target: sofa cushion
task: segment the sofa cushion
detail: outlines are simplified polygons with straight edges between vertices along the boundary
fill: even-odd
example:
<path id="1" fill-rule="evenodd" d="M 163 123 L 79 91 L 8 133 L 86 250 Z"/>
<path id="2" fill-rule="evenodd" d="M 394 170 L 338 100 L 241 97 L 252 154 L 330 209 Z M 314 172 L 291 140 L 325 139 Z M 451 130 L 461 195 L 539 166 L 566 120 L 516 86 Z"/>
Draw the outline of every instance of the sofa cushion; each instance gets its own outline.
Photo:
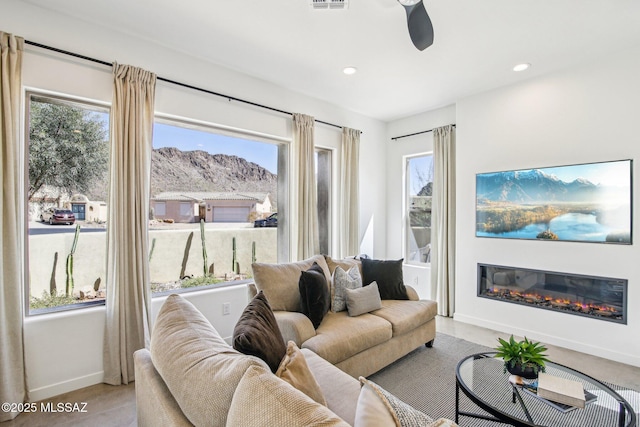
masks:
<path id="1" fill-rule="evenodd" d="M 346 310 L 345 289 L 356 289 L 362 287 L 362 280 L 359 268 L 357 266 L 353 266 L 346 271 L 340 266 L 336 266 L 335 270 L 333 271 L 331 289 L 331 310 L 337 312 Z"/>
<path id="2" fill-rule="evenodd" d="M 259 359 L 239 353 L 225 342 L 205 317 L 189 302 L 180 296 L 175 294 L 169 296 L 158 313 L 151 336 L 150 352 L 155 367 L 186 417 L 195 425 L 225 425 L 227 413 L 237 386 L 244 372 L 252 365 L 268 370 L 267 365 Z"/>
<path id="3" fill-rule="evenodd" d="M 280 364 L 276 372 L 276 376 L 282 379 L 314 400 L 322 405 L 327 406 L 326 400 L 314 375 L 310 370 L 305 357 L 301 351 L 293 341 L 289 341 L 287 347 L 287 352 Z"/>
<path id="4" fill-rule="evenodd" d="M 349 317 L 347 311 L 338 313 L 328 312 L 317 331 L 315 336 L 310 338 L 302 344 L 302 348 L 308 348 L 331 363 L 336 364 L 360 352 L 387 341 L 392 337 L 392 327 L 390 323 L 381 317 L 370 314 L 365 314 L 355 317 Z"/>
<path id="5" fill-rule="evenodd" d="M 337 415 L 352 426 L 355 419 L 356 404 L 360 391 L 360 383 L 356 379 L 327 361 L 308 349 L 301 349 L 309 368 L 314 375 L 325 397 L 327 403 L 327 407 Z"/>
<path id="6" fill-rule="evenodd" d="M 275 426 L 299 427 L 308 426 L 348 426 L 348 424 L 337 416 L 326 407 L 316 402 L 286 382 L 275 376 L 265 367 L 251 366 L 245 372 L 238 386 L 228 409 L 227 427 L 252 427 Z"/>
<path id="7" fill-rule="evenodd" d="M 356 289 L 345 289 L 348 312 L 349 316 L 356 316 L 376 310 L 382 307 L 379 293 L 377 283 L 373 281 L 370 285 Z"/>
<path id="8" fill-rule="evenodd" d="M 274 311 L 282 310 L 287 311 L 301 311 L 298 285 L 301 272 L 309 269 L 315 261 L 319 264 L 325 274 L 328 283 L 331 277 L 326 261 L 322 255 L 317 255 L 305 260 L 292 263 L 273 264 L 257 263 L 252 264 L 253 275 L 257 290 L 263 290 L 270 303 L 271 307 Z"/>
<path id="9" fill-rule="evenodd" d="M 328 283 L 322 269 L 315 261 L 312 266 L 308 270 L 300 272 L 299 285 L 301 311 L 309 318 L 316 329 L 320 324 L 324 316 L 329 310 L 331 301 Z"/>
<path id="10" fill-rule="evenodd" d="M 286 345 L 268 301 L 261 290 L 249 303 L 244 310 L 235 326 L 233 333 L 233 347 L 242 353 L 258 357 L 266 362 L 269 366 L 271 370 L 275 373 L 282 359 L 286 353 Z"/>
<path id="11" fill-rule="evenodd" d="M 366 286 L 375 281 L 378 285 L 381 299 L 386 300 L 386 299 L 409 300 L 403 280 L 403 275 L 402 266 L 403 260 L 384 260 L 362 259 L 363 277 L 363 285 Z"/>
<path id="12" fill-rule="evenodd" d="M 354 257 L 349 257 L 341 259 L 334 259 L 328 255 L 324 255 L 330 274 L 333 275 L 335 271 L 336 267 L 340 266 L 344 271 L 348 271 L 352 267 L 356 266 L 358 269 L 361 276 L 362 276 L 362 264 L 361 260 Z"/>
<path id="13" fill-rule="evenodd" d="M 388 300 L 382 300 L 382 309 L 372 311 L 371 314 L 378 316 L 388 321 L 392 326 L 394 336 L 399 336 L 411 331 L 433 319 L 437 313 L 437 302 L 428 300 L 410 301 Z"/>

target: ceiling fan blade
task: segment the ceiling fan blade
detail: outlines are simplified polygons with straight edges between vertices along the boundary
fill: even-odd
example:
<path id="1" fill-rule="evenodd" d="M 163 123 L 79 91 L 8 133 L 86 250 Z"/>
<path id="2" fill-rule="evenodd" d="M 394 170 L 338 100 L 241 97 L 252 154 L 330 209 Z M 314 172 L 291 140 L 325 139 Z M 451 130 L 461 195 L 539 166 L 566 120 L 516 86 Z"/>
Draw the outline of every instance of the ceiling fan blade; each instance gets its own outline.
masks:
<path id="1" fill-rule="evenodd" d="M 433 44 L 434 34 L 432 23 L 424 6 L 423 1 L 420 1 L 414 5 L 408 6 L 404 6 L 407 15 L 408 29 L 410 37 L 415 47 L 421 51 L 422 51 Z"/>

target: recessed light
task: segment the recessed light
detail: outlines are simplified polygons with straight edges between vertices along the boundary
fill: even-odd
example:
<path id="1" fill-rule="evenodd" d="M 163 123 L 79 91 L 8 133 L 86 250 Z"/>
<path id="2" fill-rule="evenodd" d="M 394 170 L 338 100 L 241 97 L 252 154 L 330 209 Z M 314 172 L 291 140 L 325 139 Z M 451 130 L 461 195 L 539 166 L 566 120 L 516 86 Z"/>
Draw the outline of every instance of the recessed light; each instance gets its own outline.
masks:
<path id="1" fill-rule="evenodd" d="M 350 67 L 346 67 L 343 69 L 343 73 L 347 75 L 352 75 L 356 73 L 357 72 L 357 68 L 352 66 L 348 66 Z"/>
<path id="2" fill-rule="evenodd" d="M 531 64 L 527 63 L 522 63 L 513 67 L 513 71 L 519 72 L 520 71 L 524 71 L 530 68 Z"/>

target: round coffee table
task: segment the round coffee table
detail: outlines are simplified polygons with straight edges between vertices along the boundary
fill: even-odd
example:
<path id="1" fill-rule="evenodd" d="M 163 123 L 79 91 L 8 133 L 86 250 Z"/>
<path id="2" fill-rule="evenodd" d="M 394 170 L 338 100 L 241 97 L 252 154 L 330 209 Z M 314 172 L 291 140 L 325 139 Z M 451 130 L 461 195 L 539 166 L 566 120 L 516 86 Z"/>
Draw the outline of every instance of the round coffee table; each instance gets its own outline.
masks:
<path id="1" fill-rule="evenodd" d="M 596 400 L 587 404 L 584 409 L 574 408 L 565 412 L 550 405 L 533 394 L 509 383 L 509 373 L 504 373 L 503 361 L 494 357 L 495 351 L 470 355 L 459 362 L 456 369 L 456 409 L 455 420 L 457 424 L 460 415 L 500 422 L 517 426 L 560 426 L 564 427 L 577 426 L 609 427 L 636 427 L 636 415 L 630 404 L 611 388 L 589 376 L 562 365 L 550 362 L 546 363 L 546 373 L 580 382 L 583 384 L 585 390 L 597 396 Z M 460 389 L 478 407 L 487 413 L 486 414 L 463 411 L 460 407 Z"/>

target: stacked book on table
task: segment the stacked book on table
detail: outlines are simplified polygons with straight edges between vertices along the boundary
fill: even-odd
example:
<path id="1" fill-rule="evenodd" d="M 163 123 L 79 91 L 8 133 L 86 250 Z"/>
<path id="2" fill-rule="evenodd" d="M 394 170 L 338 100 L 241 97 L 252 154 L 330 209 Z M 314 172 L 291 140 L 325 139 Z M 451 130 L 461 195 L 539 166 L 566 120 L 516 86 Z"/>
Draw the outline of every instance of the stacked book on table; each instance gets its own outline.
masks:
<path id="1" fill-rule="evenodd" d="M 562 412 L 568 412 L 575 409 L 584 407 L 597 399 L 596 395 L 584 389 L 582 383 L 575 381 L 543 373 L 540 373 L 537 381 L 532 384 L 528 384 L 517 379 L 509 380 L 513 383 L 519 386 L 527 393 L 537 398 L 547 404 Z"/>

